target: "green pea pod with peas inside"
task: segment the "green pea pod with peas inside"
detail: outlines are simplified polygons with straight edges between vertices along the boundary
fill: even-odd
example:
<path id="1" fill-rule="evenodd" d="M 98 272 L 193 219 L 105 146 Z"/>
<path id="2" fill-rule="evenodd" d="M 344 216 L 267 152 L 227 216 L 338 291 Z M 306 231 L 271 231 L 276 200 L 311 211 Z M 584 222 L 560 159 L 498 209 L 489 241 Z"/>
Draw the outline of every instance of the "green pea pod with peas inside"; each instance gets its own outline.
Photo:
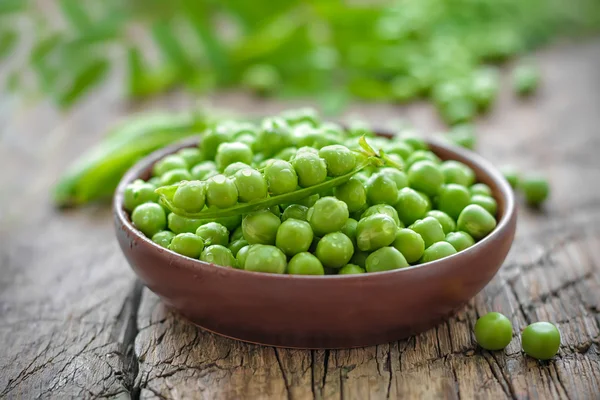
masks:
<path id="1" fill-rule="evenodd" d="M 186 137 L 199 134 L 215 121 L 211 118 L 199 112 L 185 112 L 179 113 L 161 112 L 140 115 L 126 121 L 112 130 L 102 142 L 85 153 L 69 167 L 53 189 L 54 203 L 60 207 L 69 207 L 83 205 L 98 200 L 107 198 L 112 195 L 124 173 L 137 161 L 148 154 L 167 145 Z"/>
<path id="2" fill-rule="evenodd" d="M 395 168 L 402 169 L 397 163 L 386 155 L 383 150 L 375 151 L 367 142 L 363 135 L 359 140 L 360 150 L 354 151 L 360 159 L 358 163 L 351 171 L 318 184 L 290 192 L 246 203 L 238 203 L 230 207 L 224 208 L 212 207 L 199 212 L 189 212 L 177 207 L 173 203 L 173 199 L 178 188 L 182 185 L 188 184 L 186 181 L 171 185 L 157 188 L 155 192 L 160 196 L 160 203 L 177 215 L 188 218 L 201 219 L 230 217 L 249 213 L 255 211 L 269 208 L 276 205 L 293 203 L 318 193 L 322 193 L 341 185 L 345 183 L 354 175 L 369 166 L 374 166 L 381 167 L 385 165 L 391 166 Z"/>

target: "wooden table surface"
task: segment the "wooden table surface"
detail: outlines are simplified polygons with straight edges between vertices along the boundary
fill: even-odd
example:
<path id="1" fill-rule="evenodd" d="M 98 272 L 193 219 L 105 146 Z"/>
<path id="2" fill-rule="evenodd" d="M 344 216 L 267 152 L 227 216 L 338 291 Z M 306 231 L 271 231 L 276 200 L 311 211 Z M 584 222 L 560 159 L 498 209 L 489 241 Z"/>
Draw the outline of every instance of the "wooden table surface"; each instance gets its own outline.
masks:
<path id="1" fill-rule="evenodd" d="M 246 344 L 203 332 L 162 307 L 156 296 L 139 284 L 123 257 L 114 238 L 110 209 L 103 204 L 61 213 L 52 207 L 48 191 L 66 165 L 97 141 L 107 128 L 128 112 L 109 85 L 65 116 L 44 103 L 18 108 L 4 95 L 0 101 L 0 398 L 116 398 L 205 399 L 403 398 L 584 399 L 600 398 L 600 102 L 600 39 L 573 44 L 558 45 L 539 53 L 544 85 L 533 99 L 521 101 L 505 90 L 491 114 L 479 121 L 479 151 L 497 165 L 511 163 L 524 169 L 541 169 L 552 181 L 552 196 L 541 212 L 520 208 L 517 236 L 507 261 L 492 282 L 458 314 L 436 328 L 409 339 L 367 348 L 337 351 L 298 351 Z M 552 361 L 541 363 L 523 356 L 518 333 L 530 322 L 548 320 L 558 325 L 562 335 L 561 351 Z M 479 350 L 471 331 L 478 316 L 492 310 L 504 313 L 514 322 L 515 337 L 505 351 L 491 352 Z M 440 127 L 430 105 L 416 104 L 401 108 L 390 105 L 353 106 L 352 110 L 375 122 L 404 117 L 429 134 Z M 223 94 L 214 99 L 215 104 L 256 114 L 286 107 L 234 94 Z M 142 107 L 184 109 L 194 103 L 179 94 Z"/>

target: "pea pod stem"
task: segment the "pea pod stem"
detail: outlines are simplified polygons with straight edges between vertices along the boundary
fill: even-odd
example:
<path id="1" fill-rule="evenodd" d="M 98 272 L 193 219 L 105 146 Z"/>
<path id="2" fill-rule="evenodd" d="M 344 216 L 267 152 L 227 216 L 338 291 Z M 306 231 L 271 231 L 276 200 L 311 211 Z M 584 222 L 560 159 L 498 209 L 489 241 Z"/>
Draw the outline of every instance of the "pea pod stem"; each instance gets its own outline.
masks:
<path id="1" fill-rule="evenodd" d="M 175 214 L 188 218 L 201 219 L 228 217 L 244 214 L 268 208 L 276 205 L 295 202 L 310 196 L 316 194 L 332 189 L 345 183 L 357 173 L 370 165 L 383 166 L 383 160 L 377 157 L 368 155 L 369 156 L 350 172 L 344 175 L 331 179 L 320 184 L 305 188 L 292 192 L 263 199 L 258 201 L 247 203 L 240 203 L 230 208 L 220 209 L 215 208 L 195 213 L 190 213 L 174 206 L 168 197 L 172 197 L 179 184 L 162 187 L 155 190 L 160 196 L 160 202 Z"/>

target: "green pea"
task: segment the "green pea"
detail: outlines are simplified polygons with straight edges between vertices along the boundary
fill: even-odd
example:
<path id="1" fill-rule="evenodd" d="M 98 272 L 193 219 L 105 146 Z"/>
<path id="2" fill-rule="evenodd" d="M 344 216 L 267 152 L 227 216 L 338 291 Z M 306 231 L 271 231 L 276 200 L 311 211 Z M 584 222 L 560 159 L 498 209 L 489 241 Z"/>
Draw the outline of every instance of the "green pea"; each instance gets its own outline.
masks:
<path id="1" fill-rule="evenodd" d="M 175 233 L 166 230 L 164 231 L 160 231 L 153 235 L 152 237 L 152 241 L 156 243 L 162 247 L 167 248 L 175 236 Z"/>
<path id="2" fill-rule="evenodd" d="M 382 247 L 369 255 L 366 260 L 366 272 L 376 272 L 385 271 L 403 268 L 409 266 L 408 263 L 400 251 L 393 247 Z"/>
<path id="3" fill-rule="evenodd" d="M 192 179 L 197 180 L 203 181 L 208 179 L 218 174 L 217 170 L 216 165 L 213 161 L 204 161 L 194 166 L 191 170 Z"/>
<path id="4" fill-rule="evenodd" d="M 352 171 L 356 165 L 356 155 L 349 149 L 342 145 L 329 145 L 321 148 L 318 155 L 326 161 L 328 175 L 334 177 L 344 175 Z"/>
<path id="5" fill-rule="evenodd" d="M 248 145 L 251 149 L 255 147 L 255 144 L 257 139 L 255 135 L 250 133 L 242 133 L 236 136 L 235 137 L 235 141 Z"/>
<path id="6" fill-rule="evenodd" d="M 537 322 L 532 324 L 531 324 L 522 332 L 521 339 L 523 351 L 529 356 L 541 360 L 549 360 L 557 354 L 560 347 L 561 341 L 560 333 L 556 326 L 548 322 Z"/>
<path id="7" fill-rule="evenodd" d="M 399 190 L 403 188 L 408 186 L 408 179 L 407 175 L 403 172 L 396 168 L 386 167 L 378 170 L 378 173 L 381 174 L 386 175 L 393 179 L 396 185 Z"/>
<path id="8" fill-rule="evenodd" d="M 309 248 L 313 239 L 313 233 L 309 223 L 308 222 L 294 219 L 288 219 L 279 226 L 276 236 L 276 246 L 282 250 L 286 255 L 290 257 L 302 252 L 306 252 Z"/>
<path id="9" fill-rule="evenodd" d="M 489 234 L 496 226 L 496 221 L 490 213 L 482 207 L 475 204 L 471 204 L 464 208 L 457 221 L 457 226 L 458 230 L 466 232 L 472 236 L 476 240 L 480 240 Z"/>
<path id="10" fill-rule="evenodd" d="M 459 252 L 475 244 L 475 240 L 467 233 L 462 231 L 455 232 L 451 232 L 446 235 L 445 241 L 449 243 Z"/>
<path id="11" fill-rule="evenodd" d="M 340 200 L 346 203 L 347 206 L 350 213 L 355 212 L 363 208 L 367 203 L 367 192 L 364 185 L 359 180 L 352 178 L 347 182 L 339 186 L 334 188 L 334 195 Z"/>
<path id="12" fill-rule="evenodd" d="M 523 192 L 525 197 L 526 202 L 530 205 L 534 206 L 538 206 L 546 200 L 549 194 L 550 188 L 547 180 L 543 177 L 539 175 L 535 174 L 530 174 L 525 176 L 524 176 L 522 181 L 519 187 Z"/>
<path id="13" fill-rule="evenodd" d="M 469 149 L 473 150 L 476 145 L 476 137 L 475 130 L 473 126 L 469 124 L 460 124 L 453 127 L 447 135 L 447 139 L 452 143 L 458 146 Z"/>
<path id="14" fill-rule="evenodd" d="M 181 183 L 175 192 L 172 202 L 174 206 L 191 213 L 199 212 L 204 208 L 206 200 L 206 187 L 204 183 L 199 181 L 189 181 Z"/>
<path id="15" fill-rule="evenodd" d="M 262 244 L 275 245 L 277 232 L 281 224 L 281 222 L 279 218 L 269 211 L 263 210 L 248 215 L 243 219 L 242 223 L 243 237 L 251 244 Z"/>
<path id="16" fill-rule="evenodd" d="M 360 266 L 360 267 L 365 268 L 366 264 L 366 260 L 368 256 L 370 253 L 361 250 L 355 247 L 355 251 L 350 261 L 353 264 Z"/>
<path id="17" fill-rule="evenodd" d="M 508 182 L 512 188 L 517 188 L 519 184 L 520 178 L 520 174 L 518 170 L 513 166 L 509 165 L 507 165 L 500 168 L 500 171 Z"/>
<path id="18" fill-rule="evenodd" d="M 341 232 L 345 234 L 346 236 L 350 238 L 354 245 L 356 244 L 356 241 L 358 221 L 352 218 L 348 218 L 348 219 L 344 225 L 341 229 Z"/>
<path id="19" fill-rule="evenodd" d="M 365 273 L 365 269 L 357 265 L 353 264 L 347 264 L 339 270 L 338 274 L 341 275 L 360 274 Z"/>
<path id="20" fill-rule="evenodd" d="M 295 147 L 287 147 L 282 150 L 273 157 L 276 159 L 281 159 L 289 162 L 293 159 L 297 152 L 297 148 Z"/>
<path id="21" fill-rule="evenodd" d="M 488 211 L 491 215 L 495 216 L 497 211 L 497 203 L 494 198 L 490 197 L 491 196 L 477 195 L 473 195 L 471 198 L 471 204 L 475 204 L 479 205 Z"/>
<path id="22" fill-rule="evenodd" d="M 509 319 L 502 314 L 497 312 L 490 312 L 478 319 L 475 325 L 474 330 L 476 339 L 479 345 L 483 348 L 490 351 L 501 350 L 508 346 L 512 339 L 512 325 Z"/>
<path id="23" fill-rule="evenodd" d="M 309 146 L 303 146 L 298 149 L 297 154 L 299 156 L 303 154 L 303 153 L 307 153 L 315 155 L 317 155 L 319 154 L 319 150 Z"/>
<path id="24" fill-rule="evenodd" d="M 325 267 L 334 268 L 340 268 L 348 263 L 352 256 L 354 251 L 354 247 L 351 240 L 347 236 L 340 232 L 334 232 L 327 234 L 321 238 L 317 245 L 315 253 L 317 257 Z"/>
<path id="25" fill-rule="evenodd" d="M 488 67 L 484 67 L 475 72 L 473 75 L 471 83 L 470 94 L 481 110 L 487 110 L 496 97 L 500 86 L 498 70 Z"/>
<path id="26" fill-rule="evenodd" d="M 432 152 L 428 150 L 415 150 L 409 157 L 406 161 L 406 164 L 409 169 L 414 164 L 420 161 L 430 161 L 435 164 L 441 163 L 439 157 Z"/>
<path id="27" fill-rule="evenodd" d="M 281 117 L 285 119 L 290 125 L 307 124 L 314 127 L 319 126 L 320 122 L 320 118 L 318 112 L 313 108 L 307 107 L 295 109 L 285 111 L 281 113 Z"/>
<path id="28" fill-rule="evenodd" d="M 157 202 L 159 196 L 155 192 L 155 187 L 151 184 L 144 182 L 140 180 L 127 185 L 124 192 L 124 207 L 128 212 L 132 212 L 135 208 L 141 204 L 148 202 Z"/>
<path id="29" fill-rule="evenodd" d="M 441 211 L 437 210 L 430 210 L 425 216 L 436 218 L 441 225 L 444 233 L 447 234 L 456 230 L 456 224 L 454 220 L 447 214 Z"/>
<path id="30" fill-rule="evenodd" d="M 354 179 L 355 179 L 359 181 L 364 185 L 366 185 L 371 175 L 372 174 L 365 171 L 362 171 L 357 173 L 351 178 Z"/>
<path id="31" fill-rule="evenodd" d="M 422 136 L 410 130 L 406 130 L 400 133 L 396 136 L 404 142 L 408 144 L 415 150 L 427 150 L 428 148 L 427 144 L 424 140 Z"/>
<path id="32" fill-rule="evenodd" d="M 491 188 L 487 185 L 483 183 L 476 183 L 469 188 L 471 195 L 478 195 L 476 194 L 487 196 L 492 196 L 492 192 Z"/>
<path id="33" fill-rule="evenodd" d="M 393 205 L 397 203 L 399 191 L 395 181 L 388 175 L 377 173 L 372 175 L 366 186 L 367 197 L 369 204 L 386 204 Z"/>
<path id="34" fill-rule="evenodd" d="M 215 175 L 207 181 L 207 188 L 206 203 L 208 207 L 227 208 L 236 205 L 238 201 L 238 191 L 234 181 L 223 175 Z"/>
<path id="35" fill-rule="evenodd" d="M 392 206 L 385 204 L 379 204 L 370 207 L 363 212 L 360 219 L 368 217 L 372 215 L 378 214 L 382 214 L 387 215 L 392 218 L 398 227 L 403 227 L 401 222 L 399 219 L 398 212 Z"/>
<path id="36" fill-rule="evenodd" d="M 182 181 L 191 180 L 192 178 L 190 172 L 186 169 L 173 169 L 164 173 L 160 178 L 160 186 L 166 186 L 178 183 Z"/>
<path id="37" fill-rule="evenodd" d="M 231 164 L 230 164 L 224 169 L 223 174 L 224 175 L 228 177 L 231 177 L 235 175 L 238 171 L 246 169 L 251 169 L 253 168 L 249 165 L 242 162 L 235 162 Z"/>
<path id="38" fill-rule="evenodd" d="M 213 244 L 205 248 L 202 252 L 200 256 L 200 260 L 209 263 L 221 266 L 228 267 L 236 267 L 236 260 L 230 250 L 222 245 L 217 244 Z"/>
<path id="39" fill-rule="evenodd" d="M 230 242 L 234 242 L 238 240 L 243 239 L 243 231 L 241 227 L 242 226 L 239 226 L 233 230 L 230 235 Z"/>
<path id="40" fill-rule="evenodd" d="M 132 213 L 131 219 L 135 227 L 141 231 L 145 235 L 150 238 L 155 234 L 166 228 L 167 220 L 164 209 L 159 205 L 155 203 L 144 203 L 137 206 Z"/>
<path id="41" fill-rule="evenodd" d="M 464 186 L 456 184 L 448 184 L 443 186 L 437 199 L 437 207 L 439 210 L 444 212 L 452 218 L 456 220 L 463 209 L 471 203 L 471 195 L 467 189 Z"/>
<path id="42" fill-rule="evenodd" d="M 232 139 L 230 128 L 223 124 L 221 124 L 214 128 L 215 129 L 210 129 L 203 134 L 201 143 L 200 144 L 200 148 L 204 160 L 214 160 L 218 149 L 219 145 L 223 143 L 228 142 Z"/>
<path id="43" fill-rule="evenodd" d="M 231 241 L 231 242 L 228 246 L 229 249 L 234 257 L 236 257 L 240 249 L 244 247 L 248 246 L 249 243 L 244 239 L 239 239 L 235 241 Z"/>
<path id="44" fill-rule="evenodd" d="M 328 233 L 339 231 L 344 225 L 349 217 L 349 213 L 347 205 L 343 202 L 334 197 L 329 196 L 318 199 L 313 206 L 309 208 L 307 215 L 307 220 L 310 224 L 315 235 L 322 236 Z"/>
<path id="45" fill-rule="evenodd" d="M 247 245 L 238 250 L 238 251 L 236 255 L 236 268 L 241 269 L 245 269 L 245 264 L 248 253 L 248 252 L 252 246 L 251 245 Z"/>
<path id="46" fill-rule="evenodd" d="M 411 145 L 404 141 L 398 140 L 389 143 L 385 149 L 388 154 L 395 154 L 399 156 L 404 160 L 408 160 L 409 156 L 414 152 L 414 148 Z"/>
<path id="47" fill-rule="evenodd" d="M 290 260 L 288 264 L 288 274 L 299 275 L 325 275 L 324 268 L 320 260 L 312 254 L 308 252 L 302 252 L 293 256 Z"/>
<path id="48" fill-rule="evenodd" d="M 199 149 L 194 147 L 192 148 L 184 148 L 177 152 L 177 155 L 181 157 L 185 161 L 188 168 L 194 166 L 203 161 L 203 156 Z"/>
<path id="49" fill-rule="evenodd" d="M 471 186 L 475 181 L 475 173 L 471 168 L 464 164 L 460 162 L 453 160 L 449 160 L 444 162 L 440 165 L 440 169 L 444 176 L 444 180 L 446 184 L 451 184 L 449 183 L 458 184 L 467 187 Z"/>
<path id="50" fill-rule="evenodd" d="M 173 251 L 177 253 L 188 257 L 197 259 L 200 255 L 204 248 L 204 244 L 203 239 L 192 233 L 182 233 L 175 236 L 171 241 L 168 248 Z"/>
<path id="51" fill-rule="evenodd" d="M 235 162 L 240 162 L 250 165 L 253 160 L 253 153 L 249 146 L 240 142 L 232 142 L 230 143 L 221 143 L 218 148 L 215 159 L 216 164 L 219 171 L 223 171 L 227 166 Z"/>
<path id="52" fill-rule="evenodd" d="M 398 201 L 395 206 L 399 219 L 406 225 L 410 225 L 418 219 L 422 219 L 429 210 L 429 202 L 421 196 L 418 192 L 410 188 L 404 188 L 399 191 Z"/>
<path id="53" fill-rule="evenodd" d="M 317 155 L 312 153 L 304 152 L 294 157 L 291 163 L 298 177 L 298 184 L 302 187 L 310 187 L 321 183 L 325 181 L 327 177 L 327 166 L 325 160 Z"/>
<path id="54" fill-rule="evenodd" d="M 282 222 L 283 222 L 289 219 L 294 219 L 303 221 L 307 220 L 308 207 L 303 206 L 298 204 L 293 204 L 286 207 L 281 217 Z"/>
<path id="55" fill-rule="evenodd" d="M 421 258 L 425 249 L 425 244 L 423 239 L 419 233 L 407 228 L 399 229 L 396 233 L 395 239 L 392 245 L 394 247 L 402 253 L 408 263 L 415 263 Z"/>
<path id="56" fill-rule="evenodd" d="M 449 243 L 444 241 L 440 241 L 433 244 L 429 247 L 425 249 L 423 255 L 419 261 L 421 264 L 437 260 L 457 253 L 456 249 Z"/>
<path id="57" fill-rule="evenodd" d="M 180 216 L 174 213 L 170 213 L 167 218 L 168 222 L 168 229 L 177 234 L 182 233 L 195 233 L 199 226 L 203 225 L 203 221 L 198 219 L 193 219 Z"/>
<path id="58" fill-rule="evenodd" d="M 426 202 L 426 212 L 428 212 L 433 209 L 432 208 L 433 206 L 431 198 L 429 196 L 422 192 L 417 191 L 417 192 Z"/>
<path id="59" fill-rule="evenodd" d="M 273 65 L 267 64 L 254 64 L 246 68 L 242 76 L 241 81 L 242 85 L 251 89 L 258 95 L 265 96 L 273 92 L 280 85 L 281 81 L 280 73 Z"/>
<path id="60" fill-rule="evenodd" d="M 201 219 L 202 224 L 210 222 L 215 222 L 219 223 L 224 226 L 230 231 L 234 230 L 240 226 L 242 221 L 242 215 L 236 215 L 228 217 L 222 217 L 207 219 Z"/>
<path id="61" fill-rule="evenodd" d="M 226 227 L 218 223 L 214 222 L 209 222 L 199 227 L 196 231 L 196 235 L 202 238 L 206 246 L 209 246 L 217 244 L 219 245 L 226 246 L 229 244 L 229 232 Z"/>
<path id="62" fill-rule="evenodd" d="M 438 194 L 444 183 L 444 177 L 438 165 L 430 161 L 418 161 L 411 166 L 408 171 L 408 179 L 410 187 L 416 190 L 424 193 L 429 196 L 434 196 Z"/>
<path id="63" fill-rule="evenodd" d="M 444 240 L 445 236 L 442 226 L 439 221 L 435 218 L 431 217 L 427 217 L 416 221 L 410 226 L 408 228 L 414 231 L 420 235 L 423 239 L 426 248 L 430 247 L 434 243 Z"/>
<path id="64" fill-rule="evenodd" d="M 452 125 L 469 121 L 471 121 L 475 115 L 477 111 L 477 107 L 473 100 L 467 97 L 462 97 L 456 99 L 445 105 L 440 107 L 441 113 L 446 122 Z"/>
<path id="65" fill-rule="evenodd" d="M 183 169 L 187 170 L 189 166 L 187 162 L 179 155 L 174 154 L 166 156 L 154 164 L 153 169 L 153 176 L 163 176 L 166 172 L 177 169 Z"/>
<path id="66" fill-rule="evenodd" d="M 242 169 L 235 173 L 234 178 L 234 182 L 237 189 L 239 200 L 242 202 L 250 202 L 266 198 L 268 193 L 267 182 L 261 173 L 253 169 Z"/>
<path id="67" fill-rule="evenodd" d="M 160 183 L 160 177 L 155 176 L 147 180 L 147 183 L 151 185 L 155 188 L 159 187 Z M 144 181 L 140 179 L 133 182 L 134 183 L 140 183 L 144 182 Z"/>
<path id="68" fill-rule="evenodd" d="M 302 199 L 298 200 L 297 199 L 296 204 L 304 206 L 309 208 L 313 206 L 320 197 L 320 195 L 319 194 L 315 194 Z"/>
<path id="69" fill-rule="evenodd" d="M 357 247 L 363 251 L 372 251 L 382 247 L 388 246 L 394 242 L 398 227 L 392 218 L 383 214 L 375 214 L 362 219 L 357 223 L 356 236 Z"/>
<path id="70" fill-rule="evenodd" d="M 512 79 L 513 77 L 513 85 L 515 90 L 519 95 L 524 96 L 529 95 L 534 92 L 537 88 L 539 83 L 540 77 L 538 69 L 533 66 L 534 65 L 521 64 L 514 69 Z"/>
<path id="71" fill-rule="evenodd" d="M 283 274 L 285 273 L 287 264 L 286 256 L 281 250 L 274 246 L 258 244 L 250 247 L 250 248 L 245 256 L 244 269 L 248 271 Z"/>
<path id="72" fill-rule="evenodd" d="M 269 190 L 273 195 L 278 195 L 288 193 L 296 190 L 298 183 L 298 177 L 291 163 L 281 160 L 273 160 L 265 167 L 264 175 L 268 184 Z"/>
<path id="73" fill-rule="evenodd" d="M 276 154 L 283 149 L 289 147 L 293 144 L 291 129 L 285 120 L 279 117 L 274 117 L 270 118 L 265 118 L 263 121 L 255 143 L 255 150 L 263 153 L 268 157 Z"/>

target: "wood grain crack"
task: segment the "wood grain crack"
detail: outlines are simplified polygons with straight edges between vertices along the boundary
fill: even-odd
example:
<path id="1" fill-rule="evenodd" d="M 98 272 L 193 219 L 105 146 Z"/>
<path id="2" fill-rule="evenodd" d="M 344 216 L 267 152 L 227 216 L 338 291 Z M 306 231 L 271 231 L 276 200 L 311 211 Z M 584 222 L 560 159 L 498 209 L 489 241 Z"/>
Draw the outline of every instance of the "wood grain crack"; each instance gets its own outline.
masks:
<path id="1" fill-rule="evenodd" d="M 277 348 L 273 348 L 273 349 L 275 356 L 277 362 L 282 375 L 282 379 L 283 379 L 287 395 L 287 399 L 290 400 L 292 399 L 290 388 L 290 383 L 288 380 L 288 378 L 282 363 L 280 356 L 279 351 Z"/>

